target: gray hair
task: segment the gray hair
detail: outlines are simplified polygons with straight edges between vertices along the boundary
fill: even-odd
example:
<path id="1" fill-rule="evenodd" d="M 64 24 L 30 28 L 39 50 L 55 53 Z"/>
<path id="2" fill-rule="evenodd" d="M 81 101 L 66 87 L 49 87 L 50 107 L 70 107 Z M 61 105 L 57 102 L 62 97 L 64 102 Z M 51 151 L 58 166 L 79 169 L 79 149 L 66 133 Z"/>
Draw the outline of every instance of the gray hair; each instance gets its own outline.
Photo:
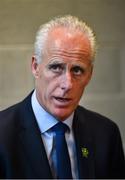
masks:
<path id="1" fill-rule="evenodd" d="M 93 61 L 95 56 L 96 50 L 96 42 L 95 35 L 93 31 L 84 21 L 80 20 L 76 17 L 70 15 L 66 15 L 66 16 L 59 17 L 55 17 L 55 18 L 49 21 L 49 22 L 42 25 L 40 27 L 36 35 L 36 38 L 34 46 L 34 55 L 37 61 L 37 63 L 41 63 L 42 59 L 42 56 L 44 52 L 44 46 L 48 36 L 48 33 L 53 29 L 57 27 L 61 27 L 72 28 L 75 30 L 78 30 L 82 32 L 87 35 L 90 41 L 91 49 L 91 60 Z"/>

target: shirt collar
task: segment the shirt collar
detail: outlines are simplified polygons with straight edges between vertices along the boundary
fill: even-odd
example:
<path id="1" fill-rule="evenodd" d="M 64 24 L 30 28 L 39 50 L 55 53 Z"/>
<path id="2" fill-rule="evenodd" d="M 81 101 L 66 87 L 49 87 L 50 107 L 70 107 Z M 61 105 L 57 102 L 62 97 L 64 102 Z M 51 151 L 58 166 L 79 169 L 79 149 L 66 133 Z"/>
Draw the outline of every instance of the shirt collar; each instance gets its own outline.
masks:
<path id="1" fill-rule="evenodd" d="M 46 111 L 39 103 L 36 96 L 36 90 L 35 90 L 32 95 L 31 100 L 32 108 L 34 113 L 39 127 L 41 132 L 42 133 L 46 132 L 48 130 L 56 124 L 58 123 L 58 120 L 53 116 Z M 72 124 L 74 115 L 74 111 L 67 119 L 62 122 L 65 123 L 70 129 L 71 131 L 72 127 Z"/>

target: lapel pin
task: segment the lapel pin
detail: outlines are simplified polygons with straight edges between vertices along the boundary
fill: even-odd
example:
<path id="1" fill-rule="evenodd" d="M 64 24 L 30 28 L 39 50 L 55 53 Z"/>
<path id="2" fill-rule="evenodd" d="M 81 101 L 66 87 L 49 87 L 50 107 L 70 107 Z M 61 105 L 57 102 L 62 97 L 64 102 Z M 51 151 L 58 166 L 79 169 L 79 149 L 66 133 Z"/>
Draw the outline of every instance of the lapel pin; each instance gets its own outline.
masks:
<path id="1" fill-rule="evenodd" d="M 88 158 L 89 152 L 87 148 L 86 147 L 82 147 L 81 152 L 82 150 L 82 155 L 84 158 Z"/>

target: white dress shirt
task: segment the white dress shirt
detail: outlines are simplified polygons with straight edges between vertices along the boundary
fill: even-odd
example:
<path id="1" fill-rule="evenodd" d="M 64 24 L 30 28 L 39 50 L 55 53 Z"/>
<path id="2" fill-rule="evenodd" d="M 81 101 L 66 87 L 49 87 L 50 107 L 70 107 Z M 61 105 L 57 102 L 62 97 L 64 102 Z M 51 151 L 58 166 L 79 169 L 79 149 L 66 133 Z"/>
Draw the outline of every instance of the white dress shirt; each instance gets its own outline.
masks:
<path id="1" fill-rule="evenodd" d="M 57 168 L 55 167 L 56 161 L 54 147 L 54 136 L 55 134 L 49 129 L 58 123 L 58 120 L 53 116 L 44 110 L 40 104 L 39 103 L 36 97 L 36 91 L 33 92 L 31 100 L 32 108 L 34 113 L 40 130 L 42 139 L 44 144 L 47 155 L 52 172 L 55 178 L 56 177 L 56 173 L 54 170 Z M 65 123 L 70 129 L 70 133 L 66 132 L 66 134 L 65 135 L 67 144 L 70 157 L 72 174 L 73 178 L 76 179 L 78 178 L 78 169 L 77 164 L 76 153 L 75 142 L 72 127 L 72 125 L 74 113 L 73 113 L 64 121 L 62 122 Z"/>

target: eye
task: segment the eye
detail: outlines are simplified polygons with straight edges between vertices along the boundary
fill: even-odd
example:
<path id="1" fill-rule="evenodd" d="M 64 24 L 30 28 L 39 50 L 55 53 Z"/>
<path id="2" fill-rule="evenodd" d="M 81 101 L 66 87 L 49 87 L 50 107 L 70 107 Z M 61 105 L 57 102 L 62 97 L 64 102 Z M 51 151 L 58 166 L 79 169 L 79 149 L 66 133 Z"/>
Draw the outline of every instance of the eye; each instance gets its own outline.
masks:
<path id="1" fill-rule="evenodd" d="M 85 71 L 82 67 L 78 66 L 74 66 L 72 69 L 73 74 L 76 75 L 82 75 L 84 72 Z"/>
<path id="2" fill-rule="evenodd" d="M 61 64 L 50 64 L 49 67 L 49 69 L 55 73 L 61 73 L 63 70 L 63 65 Z"/>

